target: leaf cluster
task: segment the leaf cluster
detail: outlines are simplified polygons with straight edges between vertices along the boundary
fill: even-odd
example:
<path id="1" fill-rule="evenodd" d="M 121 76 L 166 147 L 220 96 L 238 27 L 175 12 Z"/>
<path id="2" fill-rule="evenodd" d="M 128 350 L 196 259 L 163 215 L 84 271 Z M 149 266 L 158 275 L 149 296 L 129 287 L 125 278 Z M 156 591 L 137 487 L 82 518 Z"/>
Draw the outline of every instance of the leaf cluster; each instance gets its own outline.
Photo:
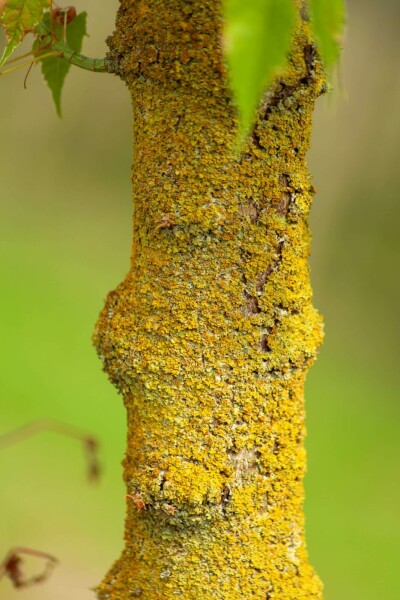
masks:
<path id="1" fill-rule="evenodd" d="M 4 29 L 6 36 L 6 44 L 0 59 L 0 68 L 6 65 L 12 66 L 0 72 L 1 75 L 27 65 L 31 66 L 40 61 L 43 76 L 49 87 L 53 97 L 58 115 L 61 116 L 61 93 L 64 82 L 71 65 L 58 49 L 60 42 L 73 51 L 79 53 L 81 49 L 83 39 L 86 34 L 86 12 L 77 15 L 73 6 L 62 9 L 58 7 L 54 9 L 52 0 L 0 0 L 0 24 Z M 27 34 L 33 34 L 34 38 L 31 51 L 16 60 L 11 58 L 14 52 L 21 44 Z M 22 63 L 20 59 L 27 59 Z"/>

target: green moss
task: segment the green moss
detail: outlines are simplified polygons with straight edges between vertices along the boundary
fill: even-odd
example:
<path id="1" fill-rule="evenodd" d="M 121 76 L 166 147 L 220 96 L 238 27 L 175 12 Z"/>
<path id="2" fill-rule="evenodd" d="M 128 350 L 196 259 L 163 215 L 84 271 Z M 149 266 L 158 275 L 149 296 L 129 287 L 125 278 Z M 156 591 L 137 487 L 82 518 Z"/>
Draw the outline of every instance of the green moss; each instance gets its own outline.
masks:
<path id="1" fill-rule="evenodd" d="M 123 395 L 128 415 L 128 447 L 124 463 L 128 508 L 125 551 L 97 590 L 98 598 L 200 599 L 321 600 L 321 584 L 307 562 L 304 537 L 302 479 L 305 469 L 303 388 L 305 375 L 321 341 L 321 321 L 311 303 L 308 262 L 309 244 L 308 215 L 313 191 L 305 163 L 314 102 L 323 85 L 323 76 L 312 48 L 306 23 L 299 23 L 288 71 L 265 98 L 252 138 L 238 156 L 236 149 L 236 116 L 228 93 L 220 43 L 221 6 L 213 0 L 122 1 L 115 34 L 110 41 L 111 58 L 132 92 L 135 130 L 133 182 L 134 209 L 132 263 L 125 281 L 109 296 L 96 328 L 95 342 L 109 377 Z"/>

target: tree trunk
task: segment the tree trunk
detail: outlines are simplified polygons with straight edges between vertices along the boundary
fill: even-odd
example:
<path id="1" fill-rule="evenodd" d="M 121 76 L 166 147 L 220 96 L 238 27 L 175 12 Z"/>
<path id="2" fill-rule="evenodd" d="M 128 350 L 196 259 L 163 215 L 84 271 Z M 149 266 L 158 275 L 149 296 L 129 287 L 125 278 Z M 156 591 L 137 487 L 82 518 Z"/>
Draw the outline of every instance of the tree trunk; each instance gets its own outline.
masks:
<path id="1" fill-rule="evenodd" d="M 305 161 L 315 99 L 323 87 L 323 76 L 310 37 L 308 22 L 300 18 L 287 71 L 266 95 L 251 139 L 239 154 L 237 150 L 237 119 L 228 87 L 221 46 L 222 6 L 218 0 L 122 0 L 117 19 L 117 30 L 109 41 L 115 71 L 124 79 L 131 91 L 134 117 L 133 238 L 131 268 L 124 282 L 109 295 L 96 328 L 95 343 L 110 379 L 123 395 L 128 417 L 128 445 L 123 467 L 127 490 L 126 549 L 97 590 L 98 599 L 125 600 L 129 598 L 203 600 L 320 600 L 321 583 L 308 563 L 304 537 L 303 478 L 305 469 L 303 388 L 306 371 L 314 359 L 321 337 L 321 321 L 312 305 L 308 260 L 310 238 L 307 220 L 313 191 Z"/>

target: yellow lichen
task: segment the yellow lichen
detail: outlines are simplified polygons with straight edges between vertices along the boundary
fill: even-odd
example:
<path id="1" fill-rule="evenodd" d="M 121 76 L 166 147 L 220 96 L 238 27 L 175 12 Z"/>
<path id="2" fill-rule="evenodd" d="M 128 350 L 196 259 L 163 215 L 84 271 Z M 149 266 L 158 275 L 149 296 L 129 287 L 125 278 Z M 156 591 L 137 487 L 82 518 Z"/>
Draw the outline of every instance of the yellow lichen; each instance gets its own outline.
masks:
<path id="1" fill-rule="evenodd" d="M 116 32 L 110 42 L 112 62 L 131 90 L 134 113 L 133 240 L 131 268 L 124 282 L 109 296 L 96 328 L 95 342 L 111 380 L 123 394 L 128 416 L 128 446 L 124 464 L 128 506 L 125 550 L 96 592 L 99 599 L 124 600 L 137 597 L 147 600 L 181 598 L 188 600 L 321 600 L 321 584 L 308 563 L 304 537 L 302 477 L 305 471 L 303 386 L 306 371 L 314 359 L 321 340 L 321 320 L 312 305 L 308 263 L 309 243 L 308 216 L 313 190 L 305 164 L 314 102 L 323 85 L 323 76 L 309 36 L 308 23 L 299 22 L 287 71 L 270 91 L 260 109 L 253 135 L 239 156 L 236 147 L 237 124 L 221 53 L 221 3 L 214 0 L 121 0 Z"/>

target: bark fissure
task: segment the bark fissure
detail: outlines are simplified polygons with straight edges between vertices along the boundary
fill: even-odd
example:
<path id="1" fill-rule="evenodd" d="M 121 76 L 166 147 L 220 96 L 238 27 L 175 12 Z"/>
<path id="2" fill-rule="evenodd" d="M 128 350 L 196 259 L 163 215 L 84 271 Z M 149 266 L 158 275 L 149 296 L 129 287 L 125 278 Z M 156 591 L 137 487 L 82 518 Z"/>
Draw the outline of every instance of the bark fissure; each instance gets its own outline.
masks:
<path id="1" fill-rule="evenodd" d="M 305 163 L 314 102 L 324 85 L 321 69 L 311 43 L 308 24 L 299 20 L 287 71 L 267 94 L 250 139 L 238 157 L 236 150 L 237 118 L 228 87 L 221 46 L 222 4 L 213 0 L 122 0 L 114 36 L 109 40 L 111 61 L 132 92 L 135 128 L 133 183 L 134 209 L 131 269 L 123 283 L 109 296 L 96 328 L 95 342 L 108 375 L 123 396 L 128 418 L 128 445 L 124 463 L 128 505 L 124 552 L 98 589 L 98 598 L 120 600 L 138 596 L 147 599 L 221 599 L 321 600 L 321 585 L 308 562 L 304 539 L 302 478 L 305 470 L 303 388 L 306 371 L 314 359 L 321 337 L 321 321 L 311 302 L 308 261 L 309 245 L 308 216 L 313 190 Z"/>

